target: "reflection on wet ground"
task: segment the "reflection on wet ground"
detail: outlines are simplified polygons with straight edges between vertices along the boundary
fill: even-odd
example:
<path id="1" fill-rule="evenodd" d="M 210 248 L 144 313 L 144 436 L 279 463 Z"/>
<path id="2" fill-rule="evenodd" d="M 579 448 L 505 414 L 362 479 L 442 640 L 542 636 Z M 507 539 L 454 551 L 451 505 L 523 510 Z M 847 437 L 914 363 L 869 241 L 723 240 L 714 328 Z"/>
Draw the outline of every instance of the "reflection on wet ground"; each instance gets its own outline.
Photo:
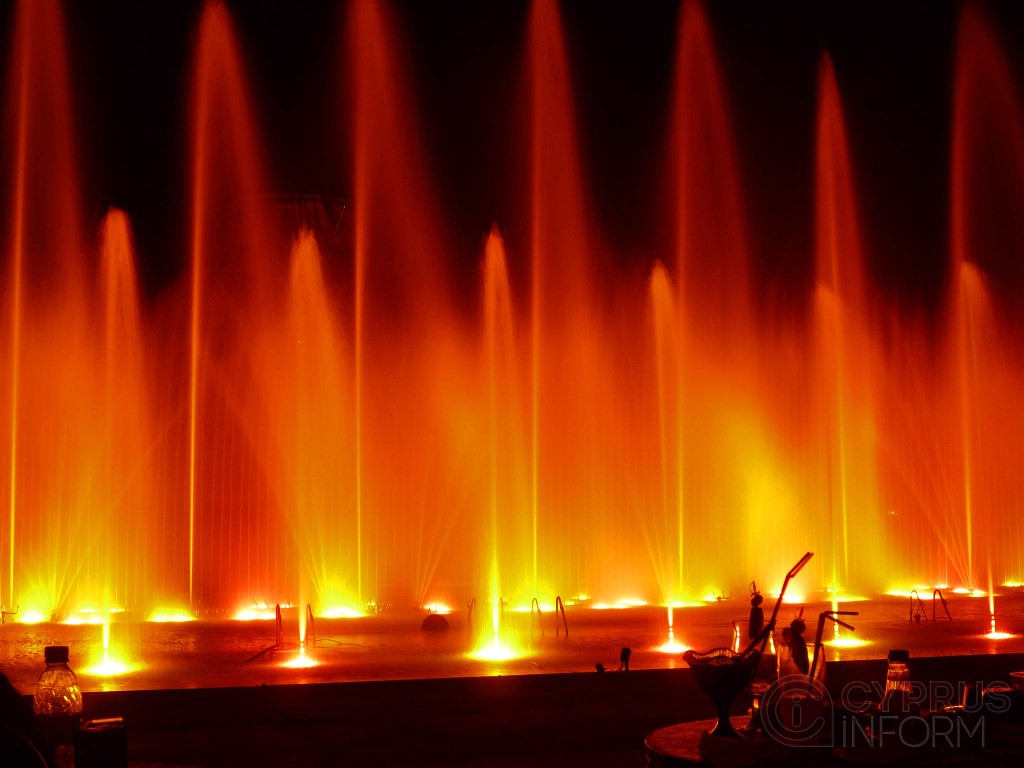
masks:
<path id="1" fill-rule="evenodd" d="M 630 670 L 686 667 L 681 655 L 686 648 L 701 650 L 733 645 L 737 625 L 745 638 L 748 604 L 744 598 L 672 610 L 674 650 L 662 650 L 669 639 L 669 609 L 653 605 L 600 609 L 584 604 L 567 607 L 565 627 L 549 610 L 540 615 L 507 613 L 503 638 L 516 654 L 507 660 L 486 660 L 470 655 L 474 645 L 466 611 L 448 614 L 449 631 L 427 632 L 420 629 L 425 612 L 391 610 L 375 616 L 314 620 L 315 644 L 307 654 L 316 665 L 299 668 L 284 666 L 296 654 L 264 652 L 276 645 L 275 620 L 206 619 L 181 623 L 136 622 L 123 615 L 109 627 L 107 668 L 97 666 L 104 658 L 104 631 L 102 625 L 31 624 L 8 623 L 0 627 L 0 666 L 20 691 L 31 692 L 42 666 L 43 646 L 62 643 L 71 646 L 71 661 L 85 691 L 165 689 L 582 672 L 593 672 L 599 663 L 612 672 L 618 668 L 621 648 L 630 647 Z M 846 617 L 857 630 L 842 635 L 862 642 L 854 646 L 826 645 L 826 660 L 884 658 L 889 648 L 907 648 L 914 657 L 1024 652 L 1024 593 L 1009 591 L 994 597 L 996 628 L 1010 637 L 989 638 L 992 617 L 988 597 L 947 596 L 951 621 L 938 603 L 933 621 L 931 598 L 924 599 L 920 621 L 912 620 L 911 599 L 887 596 L 852 602 L 809 602 L 802 604 L 811 642 L 819 613 L 828 610 L 857 611 L 859 615 Z M 282 645 L 298 641 L 298 610 L 283 610 Z M 801 604 L 784 604 L 779 611 L 779 626 L 784 626 L 800 613 Z M 119 671 L 111 662 L 125 663 L 128 669 Z M 824 637 L 833 638 L 828 626 Z"/>

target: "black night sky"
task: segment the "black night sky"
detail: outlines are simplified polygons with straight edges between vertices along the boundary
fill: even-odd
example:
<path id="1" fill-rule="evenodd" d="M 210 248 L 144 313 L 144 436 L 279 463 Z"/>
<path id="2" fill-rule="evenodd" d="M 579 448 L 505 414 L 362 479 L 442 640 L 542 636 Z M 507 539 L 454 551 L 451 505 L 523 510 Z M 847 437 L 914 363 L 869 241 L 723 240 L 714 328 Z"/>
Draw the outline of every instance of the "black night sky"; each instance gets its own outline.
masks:
<path id="1" fill-rule="evenodd" d="M 825 49 L 833 57 L 847 122 L 866 242 L 882 288 L 928 296 L 940 285 L 948 238 L 948 177 L 953 45 L 961 4 L 942 0 L 855 0 L 776 2 L 735 0 L 706 4 L 735 128 L 754 245 L 767 277 L 783 275 L 807 258 L 812 239 L 813 143 L 818 58 Z M 188 107 L 191 52 L 203 3 L 196 0 L 101 0 L 65 6 L 86 210 L 97 219 L 110 204 L 125 209 L 133 221 L 143 276 L 152 292 L 183 271 L 187 229 Z M 498 222 L 515 245 L 526 208 L 515 184 L 517 115 L 522 109 L 528 1 L 405 0 L 393 4 L 413 84 L 437 193 L 462 259 L 472 262 L 491 223 Z M 560 4 L 577 104 L 580 147 L 602 237 L 618 259 L 650 263 L 665 238 L 661 200 L 679 6 L 674 0 L 618 1 L 568 0 Z M 350 196 L 351 182 L 343 55 L 346 2 L 228 2 L 240 39 L 276 191 Z M 1005 47 L 1017 83 L 1023 83 L 1024 6 L 1008 0 L 983 5 Z M 2 16 L 4 38 L 10 40 L 12 3 Z"/>

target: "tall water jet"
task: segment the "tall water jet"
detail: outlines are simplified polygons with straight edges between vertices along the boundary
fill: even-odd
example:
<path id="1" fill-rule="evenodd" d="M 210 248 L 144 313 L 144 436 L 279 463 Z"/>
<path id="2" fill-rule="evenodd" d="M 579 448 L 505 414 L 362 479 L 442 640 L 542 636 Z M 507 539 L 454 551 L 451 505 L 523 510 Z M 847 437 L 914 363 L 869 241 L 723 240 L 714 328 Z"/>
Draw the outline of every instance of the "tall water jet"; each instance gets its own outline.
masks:
<path id="1" fill-rule="evenodd" d="M 651 513 L 659 523 L 654 526 L 644 525 L 661 594 L 670 606 L 686 597 L 686 568 L 689 564 L 684 555 L 685 532 L 683 416 L 684 402 L 682 387 L 684 368 L 680 319 L 675 289 L 665 267 L 658 262 L 651 273 L 649 295 L 654 357 L 657 423 L 657 435 L 660 496 L 660 514 Z"/>
<path id="2" fill-rule="evenodd" d="M 188 606 L 196 610 L 201 595 L 222 603 L 239 599 L 276 601 L 280 595 L 291 595 L 295 577 L 282 565 L 293 561 L 289 539 L 275 506 L 267 497 L 267 482 L 257 460 L 266 427 L 264 415 L 245 408 L 244 397 L 252 391 L 248 340 L 280 314 L 280 300 L 270 289 L 281 281 L 283 259 L 270 252 L 274 242 L 258 213 L 257 200 L 269 188 L 236 39 L 226 7 L 215 0 L 204 7 L 195 51 L 192 124 L 190 296 L 188 386 L 187 506 L 182 511 L 188 522 Z M 255 538 L 238 535 L 243 528 L 260 532 Z"/>
<path id="3" fill-rule="evenodd" d="M 677 358 L 673 401 L 658 410 L 676 413 L 670 438 L 678 455 L 672 482 L 676 487 L 678 520 L 666 531 L 654 534 L 678 539 L 678 568 L 686 577 L 685 591 L 692 597 L 723 591 L 721 565 L 739 545 L 753 562 L 750 567 L 777 570 L 760 543 L 781 512 L 763 478 L 780 474 L 770 467 L 776 460 L 762 431 L 766 428 L 758 411 L 770 405 L 774 394 L 760 388 L 760 342 L 751 285 L 751 260 L 747 214 L 730 106 L 712 41 L 712 33 L 703 3 L 683 2 L 677 26 L 671 110 L 669 198 L 672 202 L 669 253 L 675 288 L 674 354 Z M 687 544 L 684 530 L 701 531 Z"/>
<path id="4" fill-rule="evenodd" d="M 295 544 L 299 606 L 316 605 L 320 616 L 359 606 L 357 589 L 358 537 L 351 509 L 354 503 L 354 463 L 352 455 L 352 418 L 353 407 L 350 346 L 337 325 L 338 310 L 324 275 L 320 250 L 311 232 L 300 232 L 293 246 L 282 322 L 254 341 L 257 369 L 263 373 L 254 384 L 259 392 L 260 411 L 268 414 L 268 445 L 264 460 L 272 490 Z"/>
<path id="5" fill-rule="evenodd" d="M 103 429 L 101 447 L 96 459 L 100 476 L 93 519 L 97 525 L 90 532 L 98 559 L 111 572 L 105 577 L 111 594 L 105 597 L 105 604 L 143 608 L 158 595 L 163 575 L 174 565 L 163 558 L 158 531 L 150 523 L 154 516 L 148 512 L 159 505 L 154 493 L 153 460 L 154 428 L 148 360 L 146 354 L 131 232 L 126 214 L 113 208 L 105 215 L 100 228 L 100 286 L 97 293 L 102 300 L 102 407 L 97 411 Z"/>
<path id="6" fill-rule="evenodd" d="M 529 358 L 521 352 L 508 275 L 504 243 L 496 227 L 492 228 L 485 245 L 483 271 L 483 310 L 484 324 L 483 345 L 484 377 L 486 381 L 489 488 L 489 513 L 484 538 L 488 543 L 485 548 L 486 556 L 481 564 L 489 575 L 488 593 L 491 625 L 494 640 L 499 638 L 502 596 L 520 587 L 512 578 L 522 574 L 515 559 L 521 555 L 522 549 L 508 546 L 508 542 L 529 541 L 534 532 L 530 518 L 523 513 L 530 505 L 528 390 L 521 363 Z M 486 644 L 492 639 L 490 635 L 480 639 Z"/>
<path id="7" fill-rule="evenodd" d="M 881 538 L 876 528 L 879 505 L 876 488 L 875 449 L 875 391 L 883 374 L 875 359 L 868 334 L 870 313 L 854 181 L 839 96 L 830 56 L 824 54 L 819 66 L 816 153 L 815 267 L 816 281 L 813 327 L 816 336 L 812 347 L 818 398 L 812 418 L 819 431 L 812 436 L 823 460 L 822 493 L 814 501 L 824 509 L 825 541 L 826 585 L 833 590 L 849 587 L 852 573 L 869 574 L 883 565 L 870 557 Z"/>
<path id="8" fill-rule="evenodd" d="M 1019 317 L 1013 317 L 988 288 L 989 273 L 1002 283 L 1019 290 L 1023 276 L 1017 264 L 1024 237 L 1018 208 L 1024 199 L 1024 121 L 1017 92 L 1001 44 L 979 8 L 967 6 L 960 17 L 956 43 L 950 183 L 950 284 L 946 309 L 949 319 L 949 348 L 961 450 L 962 510 L 966 535 L 963 576 L 971 588 L 980 582 L 980 570 L 991 566 L 992 558 L 1013 559 L 1014 552 L 1004 550 L 1007 541 L 1019 541 L 1020 526 L 996 510 L 1016 508 L 1023 501 L 1012 456 L 1019 454 L 1021 427 L 1016 402 L 1022 361 L 1012 342 L 1019 333 L 1003 334 L 1000 329 L 1019 328 Z"/>
<path id="9" fill-rule="evenodd" d="M 674 271 L 678 278 L 679 306 L 685 315 L 687 334 L 699 327 L 702 337 L 717 339 L 714 365 L 735 367 L 748 358 L 754 324 L 747 217 L 731 113 L 712 42 L 711 30 L 703 4 L 695 0 L 683 1 L 678 26 L 672 109 L 671 166 L 674 197 Z M 694 342 L 682 338 L 684 348 Z"/>
<path id="10" fill-rule="evenodd" d="M 92 341 L 84 263 L 87 247 L 80 215 L 79 182 L 63 21 L 57 1 L 19 3 L 16 9 L 8 91 L 15 139 L 8 159 L 7 232 L 5 292 L 7 299 L 6 400 L 4 453 L 6 476 L 4 585 L 7 605 L 22 604 L 45 615 L 67 609 L 78 568 L 93 561 L 88 553 L 72 548 L 52 547 L 51 540 L 72 542 L 89 527 L 93 466 L 84 466 L 77 457 L 90 454 L 91 428 L 88 398 L 92 396 Z"/>
<path id="11" fill-rule="evenodd" d="M 530 136 L 530 299 L 532 523 L 534 542 L 523 576 L 528 595 L 566 590 L 578 594 L 597 588 L 599 577 L 615 579 L 620 575 L 594 570 L 592 561 L 604 550 L 596 531 L 614 527 L 617 515 L 609 496 L 611 478 L 598 476 L 612 467 L 609 441 L 602 435 L 617 434 L 602 404 L 617 401 L 613 378 L 600 351 L 604 332 L 603 297 L 594 285 L 598 258 L 579 153 L 574 102 L 561 21 L 556 3 L 549 0 L 534 0 L 528 24 L 528 56 Z"/>
<path id="12" fill-rule="evenodd" d="M 367 600 L 390 590 L 387 601 L 408 600 L 422 604 L 431 581 L 455 578 L 437 571 L 448 560 L 446 548 L 465 544 L 448 540 L 464 514 L 480 514 L 465 507 L 466 463 L 473 454 L 465 439 L 467 388 L 474 375 L 458 334 L 461 322 L 454 309 L 450 279 L 450 251 L 421 147 L 399 41 L 385 4 L 370 0 L 357 0 L 350 5 L 348 21 L 350 107 L 353 121 L 354 221 L 353 363 L 356 516 L 360 542 L 360 595 Z M 446 509 L 444 516 L 434 517 L 435 509 Z"/>
<path id="13" fill-rule="evenodd" d="M 786 307 L 761 299 L 771 245 L 753 242 L 737 144 L 705 6 L 689 1 L 680 6 L 674 58 L 664 58 L 667 106 L 666 183 L 638 194 L 670 209 L 650 236 L 651 254 L 608 254 L 589 197 L 594 190 L 580 151 L 605 128 L 578 124 L 567 32 L 553 0 L 535 2 L 525 29 L 521 131 L 504 150 L 520 168 L 525 215 L 493 231 L 479 253 L 458 254 L 449 244 L 445 189 L 415 117 L 423 87 L 388 4 L 357 0 L 349 5 L 338 119 L 351 122 L 353 236 L 269 221 L 285 197 L 272 192 L 239 46 L 225 4 L 211 2 L 198 20 L 190 107 L 185 275 L 161 294 L 140 297 L 129 219 L 113 209 L 103 221 L 98 248 L 83 225 L 61 22 L 54 2 L 17 5 L 5 127 L 3 326 L 0 333 L 0 452 L 7 494 L 0 517 L 0 603 L 53 616 L 81 607 L 138 609 L 176 603 L 203 612 L 249 602 L 312 604 L 317 615 L 477 598 L 481 613 L 586 594 L 610 603 L 625 597 L 676 603 L 708 594 L 738 594 L 752 578 L 765 588 L 793 562 L 786 546 L 799 538 L 816 553 L 815 586 L 873 591 L 881 578 L 982 587 L 1022 576 L 1019 472 L 1022 317 L 1016 306 L 1024 147 L 1020 101 L 994 35 L 973 6 L 965 12 L 957 45 L 950 204 L 950 281 L 943 306 L 918 313 L 882 294 L 871 274 L 872 233 L 857 204 L 873 200 L 853 166 L 873 148 L 850 144 L 831 61 L 822 59 L 815 144 L 813 205 L 795 212 L 814 245 L 785 259 L 814 266 L 787 278 Z M 49 533 L 79 545 L 70 558 L 51 552 Z M 516 186 L 487 168 L 480 183 Z M 505 99 L 496 86 L 480 99 Z"/>

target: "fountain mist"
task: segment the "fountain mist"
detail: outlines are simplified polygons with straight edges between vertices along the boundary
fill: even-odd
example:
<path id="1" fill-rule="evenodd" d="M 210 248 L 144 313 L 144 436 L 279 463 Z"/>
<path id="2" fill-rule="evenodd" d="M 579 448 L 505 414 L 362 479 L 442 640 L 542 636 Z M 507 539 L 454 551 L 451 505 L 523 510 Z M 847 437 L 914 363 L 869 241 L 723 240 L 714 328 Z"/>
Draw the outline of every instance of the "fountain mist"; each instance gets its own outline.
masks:
<path id="1" fill-rule="evenodd" d="M 482 233 L 475 286 L 468 291 L 426 133 L 419 125 L 415 66 L 387 6 L 366 0 L 349 4 L 329 101 L 350 131 L 351 205 L 295 217 L 295 199 L 272 195 L 270 161 L 288 149 L 264 145 L 239 41 L 226 4 L 208 3 L 196 28 L 190 97 L 185 275 L 154 299 L 140 294 L 129 213 L 110 208 L 91 244 L 78 174 L 66 46 L 56 0 L 25 1 L 16 8 L 6 90 L 2 362 L 2 458 L 8 495 L 0 516 L 0 601 L 49 615 L 124 608 L 141 614 L 162 606 L 214 613 L 247 604 L 310 604 L 318 615 L 365 612 L 390 604 L 479 603 L 499 630 L 504 608 L 584 596 L 678 603 L 768 582 L 804 550 L 819 553 L 805 575 L 811 589 L 870 591 L 920 583 L 973 587 L 1020 579 L 1021 420 L 1014 402 L 1024 373 L 1019 322 L 1006 307 L 1014 277 L 1002 256 L 1019 248 L 1024 119 L 997 40 L 976 8 L 965 10 L 957 39 L 952 117 L 949 280 L 938 322 L 906 310 L 879 291 L 861 210 L 867 198 L 853 160 L 871 152 L 848 135 L 840 78 L 828 54 L 819 61 L 814 147 L 807 290 L 791 286 L 785 306 L 766 300 L 760 284 L 764 246 L 750 225 L 749 179 L 708 12 L 699 2 L 681 3 L 666 106 L 665 179 L 651 195 L 667 201 L 652 257 L 622 266 L 603 241 L 577 112 L 574 65 L 557 3 L 536 0 L 523 28 L 521 126 L 512 147 L 523 177 L 493 181 L 520 190 L 526 222 Z"/>

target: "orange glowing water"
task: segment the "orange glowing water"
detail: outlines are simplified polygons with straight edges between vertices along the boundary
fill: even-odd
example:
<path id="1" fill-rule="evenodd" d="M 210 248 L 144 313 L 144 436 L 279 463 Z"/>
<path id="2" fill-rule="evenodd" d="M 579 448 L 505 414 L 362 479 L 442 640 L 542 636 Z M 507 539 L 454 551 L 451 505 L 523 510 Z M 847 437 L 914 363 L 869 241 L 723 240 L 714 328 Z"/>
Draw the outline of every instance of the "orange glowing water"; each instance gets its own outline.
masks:
<path id="1" fill-rule="evenodd" d="M 521 513 L 531 515 L 534 536 L 531 568 L 519 576 L 523 587 L 536 593 L 602 591 L 599 581 L 629 579 L 616 565 L 604 570 L 595 567 L 607 550 L 606 540 L 624 531 L 615 529 L 616 498 L 608 492 L 606 471 L 624 445 L 606 437 L 622 433 L 615 423 L 616 409 L 607 406 L 620 400 L 615 377 L 602 350 L 606 331 L 604 298 L 596 291 L 597 253 L 577 139 L 568 61 L 557 3 L 534 2 L 526 31 L 530 101 L 529 152 L 530 186 L 530 286 L 528 324 L 530 341 L 531 451 L 531 505 Z"/>
<path id="2" fill-rule="evenodd" d="M 347 105 L 353 116 L 354 196 L 361 201 L 354 211 L 354 289 L 347 314 L 353 322 L 355 415 L 356 511 L 359 532 L 359 586 L 354 585 L 362 601 L 422 603 L 452 598 L 434 591 L 436 583 L 452 583 L 461 579 L 460 567 L 484 542 L 458 533 L 472 528 L 486 509 L 486 464 L 477 464 L 483 444 L 475 346 L 455 310 L 449 277 L 447 237 L 426 166 L 400 46 L 386 4 L 357 0 L 349 7 L 346 66 L 351 75 Z"/>
<path id="3" fill-rule="evenodd" d="M 963 515 L 961 560 L 965 560 L 972 586 L 985 584 L 981 579 L 987 571 L 990 593 L 993 561 L 1018 570 L 1022 559 L 1017 543 L 1023 532 L 1017 515 L 1007 515 L 999 510 L 1019 509 L 1023 499 L 1017 459 L 1019 436 L 1024 425 L 1017 402 L 1024 364 L 1019 343 L 1019 331 L 998 307 L 994 285 L 1019 286 L 1019 274 L 1013 265 L 1009 274 L 998 271 L 999 256 L 1024 238 L 1024 224 L 1015 208 L 1024 190 L 1024 114 L 999 40 L 979 9 L 968 5 L 961 16 L 956 45 L 957 66 L 953 94 L 950 219 L 951 271 L 947 303 L 950 379 L 954 381 L 956 405 L 949 410 L 958 416 Z"/>
<path id="4" fill-rule="evenodd" d="M 873 315 L 864 282 L 864 255 L 860 242 L 855 188 L 839 95 L 830 58 L 824 55 L 820 66 L 817 134 L 815 243 L 816 281 L 813 321 L 816 333 L 811 347 L 817 370 L 812 374 L 819 384 L 813 403 L 811 423 L 816 426 L 811 438 L 820 449 L 817 502 L 825 522 L 822 553 L 828 562 L 826 577 L 830 589 L 841 590 L 851 582 L 851 574 L 883 573 L 886 565 L 872 550 L 871 543 L 883 540 L 879 528 L 882 514 L 877 487 L 877 473 L 872 459 L 876 451 L 872 426 L 877 423 L 875 401 L 881 368 L 868 337 Z M 879 589 L 883 584 L 860 579 L 861 585 Z"/>
<path id="5" fill-rule="evenodd" d="M 188 352 L 181 382 L 188 387 L 178 411 L 187 417 L 186 444 L 171 447 L 184 452 L 168 481 L 177 495 L 173 503 L 181 518 L 176 530 L 187 530 L 187 567 L 181 563 L 188 582 L 187 605 L 196 610 L 217 594 L 227 595 L 244 583 L 240 596 L 247 604 L 261 600 L 274 604 L 279 593 L 296 590 L 295 547 L 280 511 L 291 505 L 273 497 L 266 451 L 271 439 L 269 412 L 254 398 L 264 374 L 255 359 L 264 336 L 280 324 L 284 298 L 276 288 L 284 282 L 286 250 L 274 252 L 272 235 L 253 200 L 268 189 L 262 151 L 232 22 L 224 4 L 210 3 L 203 12 L 196 44 L 193 89 L 191 190 L 191 244 L 187 326 Z"/>
<path id="6" fill-rule="evenodd" d="M 988 251 L 1018 236 L 1019 218 L 981 200 L 1024 201 L 1023 172 L 1003 174 L 983 148 L 995 143 L 1014 169 L 1024 164 L 1024 131 L 1016 95 L 983 17 L 966 12 L 958 39 L 953 117 L 950 282 L 939 329 L 888 305 L 871 280 L 855 160 L 835 72 L 827 55 L 820 64 L 814 158 L 812 287 L 797 307 L 777 307 L 758 294 L 740 158 L 708 20 L 698 2 L 682 4 L 667 143 L 670 210 L 652 270 L 619 270 L 605 254 L 579 145 L 572 67 L 556 2 L 535 1 L 524 32 L 525 123 L 518 146 L 529 234 L 513 245 L 494 228 L 482 241 L 478 290 L 459 296 L 452 242 L 417 121 L 410 69 L 387 7 L 369 0 L 351 3 L 334 101 L 352 122 L 352 239 L 329 253 L 319 228 L 281 226 L 239 44 L 226 6 L 208 3 L 197 28 L 191 96 L 187 274 L 151 307 L 139 298 L 130 224 L 124 212 L 109 211 L 92 247 L 78 189 L 66 56 L 56 0 L 19 3 L 9 66 L 6 219 L 1 440 L 7 497 L 0 513 L 0 602 L 49 615 L 80 610 L 233 609 L 252 605 L 311 604 L 316 615 L 372 610 L 389 603 L 466 605 L 475 596 L 492 630 L 516 607 L 585 595 L 613 604 L 625 598 L 671 603 L 742 591 L 752 578 L 771 591 L 801 552 L 816 552 L 797 589 L 879 591 L 902 584 L 1019 581 L 1022 485 L 1016 465 L 1024 429 L 1015 400 L 1024 372 L 1019 343 L 990 288 Z"/>

